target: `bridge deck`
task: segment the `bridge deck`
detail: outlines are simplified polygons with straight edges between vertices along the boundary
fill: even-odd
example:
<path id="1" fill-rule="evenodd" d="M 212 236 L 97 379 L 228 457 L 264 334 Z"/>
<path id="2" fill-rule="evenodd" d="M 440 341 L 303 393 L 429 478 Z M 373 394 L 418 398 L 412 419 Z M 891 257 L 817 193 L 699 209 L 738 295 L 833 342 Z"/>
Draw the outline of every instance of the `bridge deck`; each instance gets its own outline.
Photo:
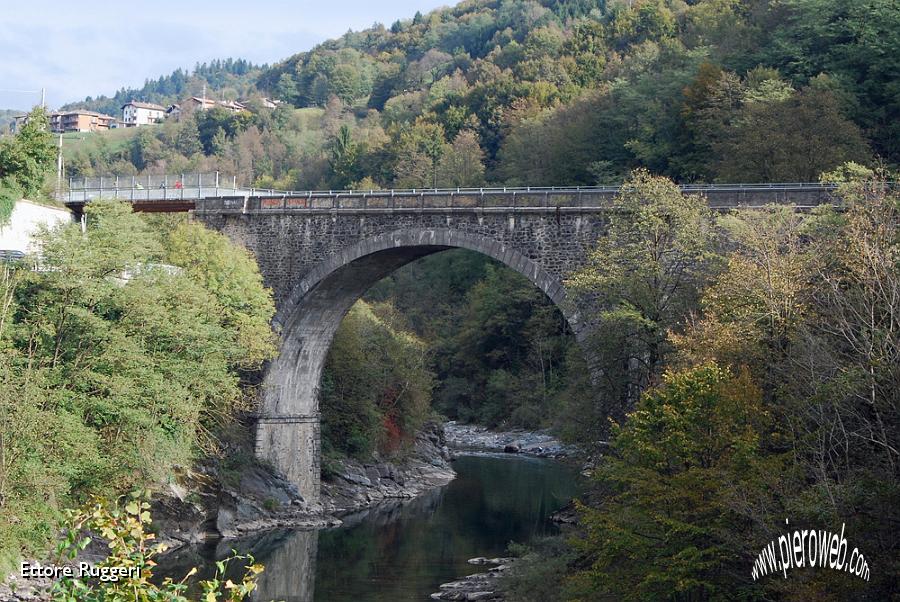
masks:
<path id="1" fill-rule="evenodd" d="M 281 191 L 257 188 L 188 186 L 177 188 L 86 188 L 67 191 L 61 200 L 77 211 L 86 203 L 99 198 L 112 198 L 132 202 L 137 211 L 153 212 L 204 211 L 229 212 L 331 211 L 433 210 L 438 211 L 499 210 L 562 210 L 610 208 L 610 202 L 619 191 L 619 187 L 548 187 L 425 189 L 354 191 Z M 684 193 L 705 195 L 714 209 L 746 205 L 757 206 L 772 203 L 791 204 L 802 208 L 837 202 L 834 186 L 816 183 L 684 185 L 680 187 Z"/>

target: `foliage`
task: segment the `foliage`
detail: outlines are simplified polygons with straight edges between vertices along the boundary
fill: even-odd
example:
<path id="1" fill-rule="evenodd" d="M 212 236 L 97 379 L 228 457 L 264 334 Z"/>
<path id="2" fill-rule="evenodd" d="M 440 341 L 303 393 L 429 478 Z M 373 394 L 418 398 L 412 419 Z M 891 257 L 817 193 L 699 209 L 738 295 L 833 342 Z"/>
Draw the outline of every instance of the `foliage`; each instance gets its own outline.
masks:
<path id="1" fill-rule="evenodd" d="M 247 252 L 234 250 L 222 235 L 209 233 L 193 223 L 173 228 L 154 228 L 123 203 L 96 201 L 86 207 L 87 231 L 72 223 L 39 234 L 43 251 L 40 271 L 29 271 L 26 266 L 4 266 L 0 328 L 0 511 L 0 542 L 15 553 L 38 549 L 52 534 L 52 524 L 60 507 L 75 503 L 92 493 L 114 493 L 153 482 L 169 473 L 174 465 L 186 465 L 201 451 L 216 452 L 218 428 L 232 420 L 233 411 L 249 402 L 240 388 L 239 371 L 256 367 L 274 352 L 268 321 L 275 309 Z"/>
<path id="2" fill-rule="evenodd" d="M 487 424 L 518 426 L 529 428 L 554 427 L 566 438 L 587 442 L 593 435 L 587 415 L 593 415 L 592 398 L 583 358 L 558 308 L 527 279 L 505 266 L 479 253 L 462 249 L 455 249 L 425 257 L 398 270 L 373 287 L 365 296 L 371 302 L 391 301 L 410 329 L 430 345 L 429 365 L 436 378 L 432 402 L 434 408 L 450 418 Z"/>
<path id="3" fill-rule="evenodd" d="M 435 392 L 434 406 L 449 417 L 495 427 L 502 425 L 535 428 L 545 425 L 558 401 L 557 397 L 566 383 L 568 350 L 572 343 L 564 318 L 544 294 L 523 277 L 504 267 L 487 265 L 483 279 L 469 289 L 453 332 L 437 344 L 436 363 L 439 384 Z"/>
<path id="4" fill-rule="evenodd" d="M 721 157 L 717 178 L 724 181 L 815 181 L 820 173 L 848 161 L 866 162 L 869 157 L 867 146 L 858 127 L 841 115 L 837 99 L 831 91 L 810 86 L 784 100 L 746 102 L 734 120 L 734 124 L 715 147 Z"/>
<path id="5" fill-rule="evenodd" d="M 153 543 L 154 534 L 146 532 L 152 521 L 149 511 L 150 504 L 137 495 L 123 503 L 107 504 L 95 500 L 79 511 L 66 511 L 67 521 L 65 535 L 56 548 L 59 559 L 75 560 L 78 553 L 90 544 L 93 537 L 84 533 L 98 534 L 109 550 L 108 556 L 96 565 L 97 569 L 134 570 L 137 574 L 130 574 L 116 580 L 100 580 L 65 577 L 54 583 L 51 595 L 54 602 L 92 602 L 97 601 L 146 602 L 157 601 L 186 602 L 191 599 L 187 581 L 198 569 L 191 569 L 180 582 L 175 582 L 168 576 L 158 586 L 153 580 L 154 558 L 167 550 L 167 545 Z M 265 567 L 254 563 L 254 557 L 233 555 L 217 563 L 217 573 L 212 579 L 199 581 L 195 586 L 201 599 L 205 602 L 224 600 L 235 602 L 246 599 L 256 588 L 256 580 Z M 224 579 L 225 567 L 233 561 L 247 562 L 245 574 L 239 583 Z"/>
<path id="6" fill-rule="evenodd" d="M 394 310 L 388 305 L 372 305 L 360 300 L 350 311 L 337 331 L 324 369 L 321 400 L 323 446 L 327 453 L 339 453 L 366 459 L 375 451 L 389 454 L 401 451 L 412 442 L 416 431 L 429 415 L 429 405 L 434 376 L 428 369 L 425 343 L 399 326 Z"/>
<path id="7" fill-rule="evenodd" d="M 576 572 L 570 581 L 572 599 L 587 600 L 603 594 L 620 600 L 697 599 L 750 599 L 760 594 L 746 577 L 753 523 L 736 501 L 741 498 L 765 498 L 768 472 L 779 465 L 761 455 L 760 442 L 768 419 L 759 390 L 745 372 L 736 376 L 712 363 L 679 372 L 667 372 L 662 384 L 646 392 L 626 421 L 614 428 L 611 454 L 595 476 L 609 490 L 599 507 L 580 506 L 585 535 L 573 543 L 589 560 L 589 567 Z"/>
<path id="8" fill-rule="evenodd" d="M 522 602 L 557 602 L 565 599 L 564 584 L 569 571 L 569 564 L 577 560 L 577 553 L 563 535 L 540 538 L 526 545 L 510 543 L 509 552 L 518 558 L 510 570 L 504 571 L 501 576 L 500 586 L 506 598 Z"/>
<path id="9" fill-rule="evenodd" d="M 598 317 L 600 333 L 614 332 L 620 344 L 610 350 L 614 355 L 601 354 L 601 363 L 631 365 L 628 377 L 634 390 L 642 390 L 659 374 L 669 351 L 668 332 L 677 327 L 696 300 L 707 273 L 712 239 L 712 220 L 704 200 L 698 196 L 685 195 L 669 180 L 638 170 L 627 181 L 615 199 L 616 211 L 611 215 L 607 233 L 590 253 L 587 264 L 573 274 L 567 282 L 572 291 L 604 308 Z M 616 409 L 609 408 L 614 417 L 621 417 Z"/>
<path id="10" fill-rule="evenodd" d="M 481 185 L 584 185 L 621 182 L 631 170 L 641 167 L 681 182 L 808 181 L 846 161 L 897 163 L 900 153 L 896 142 L 898 62 L 890 50 L 900 34 L 900 22 L 890 0 L 866 0 L 849 8 L 837 0 L 791 0 L 769 4 L 738 0 L 596 2 L 591 0 L 526 2 L 472 0 L 385 28 L 380 25 L 347 34 L 261 70 L 238 61 L 226 61 L 192 77 L 180 72 L 148 84 L 147 92 L 174 101 L 199 92 L 197 84 L 224 73 L 223 87 L 249 95 L 275 96 L 286 103 L 274 111 L 252 103 L 247 115 L 204 110 L 151 132 L 162 143 L 147 156 L 126 154 L 112 146 L 87 153 L 66 149 L 71 175 L 124 173 L 126 162 L 146 171 L 215 171 L 240 177 L 243 185 L 277 184 L 285 189 L 342 188 L 365 181 L 367 188 Z M 309 123 L 309 110 L 324 113 L 318 123 Z M 198 124 L 203 153 L 197 153 L 194 131 Z M 259 136 L 240 138 L 252 125 Z"/>
<path id="11" fill-rule="evenodd" d="M 43 107 L 37 107 L 30 112 L 26 123 L 20 127 L 15 136 L 0 138 L 0 179 L 3 180 L 7 195 L 13 193 L 17 187 L 27 196 L 35 197 L 41 190 L 46 174 L 56 158 L 56 151 L 49 128 L 49 118 Z"/>
<path id="12" fill-rule="evenodd" d="M 23 198 L 23 194 L 20 187 L 12 176 L 8 176 L 0 180 L 0 227 L 5 226 L 11 217 L 17 202 Z"/>

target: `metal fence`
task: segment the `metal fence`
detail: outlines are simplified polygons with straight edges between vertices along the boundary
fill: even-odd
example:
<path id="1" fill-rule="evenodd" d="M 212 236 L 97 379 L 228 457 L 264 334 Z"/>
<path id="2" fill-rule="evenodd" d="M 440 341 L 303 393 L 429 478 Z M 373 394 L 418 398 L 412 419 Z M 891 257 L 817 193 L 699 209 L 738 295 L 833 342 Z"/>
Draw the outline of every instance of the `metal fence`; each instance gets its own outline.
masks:
<path id="1" fill-rule="evenodd" d="M 247 194 L 248 190 L 238 186 L 235 176 L 227 177 L 216 172 L 203 174 L 179 174 L 132 176 L 109 176 L 78 178 L 70 178 L 68 182 L 68 190 L 61 192 L 61 200 L 66 203 L 82 203 L 101 198 L 109 198 L 132 201 L 157 201 L 190 200 Z"/>
<path id="2" fill-rule="evenodd" d="M 314 209 L 382 209 L 514 206 L 528 207 L 555 206 L 593 206 L 593 202 L 611 198 L 621 190 L 618 186 L 506 187 L 400 189 L 380 190 L 337 190 L 291 191 L 239 186 L 235 177 L 226 177 L 218 173 L 133 176 L 111 176 L 70 179 L 68 189 L 60 194 L 64 202 L 77 204 L 100 198 L 112 198 L 140 202 L 216 199 L 242 197 L 253 202 L 242 202 L 242 206 L 259 210 L 303 208 Z M 793 183 L 754 183 L 690 184 L 679 186 L 684 193 L 701 193 L 710 196 L 741 198 L 770 198 L 774 202 L 801 197 L 812 199 L 818 196 L 824 199 L 835 191 L 835 185 L 817 183 L 797 182 Z"/>

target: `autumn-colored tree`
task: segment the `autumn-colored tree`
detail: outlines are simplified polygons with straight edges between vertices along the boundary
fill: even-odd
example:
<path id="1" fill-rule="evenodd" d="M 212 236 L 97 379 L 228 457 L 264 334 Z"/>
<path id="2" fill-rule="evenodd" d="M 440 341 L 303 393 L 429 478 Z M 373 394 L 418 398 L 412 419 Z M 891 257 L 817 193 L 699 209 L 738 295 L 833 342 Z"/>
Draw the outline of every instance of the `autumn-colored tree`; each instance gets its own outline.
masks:
<path id="1" fill-rule="evenodd" d="M 485 169 L 483 164 L 484 154 L 478 142 L 477 135 L 471 130 L 466 129 L 459 132 L 440 160 L 438 168 L 438 184 L 442 187 L 476 187 L 484 184 Z"/>
<path id="2" fill-rule="evenodd" d="M 583 556 L 582 567 L 570 578 L 568 599 L 584 601 L 607 598 L 625 601 L 751 599 L 760 595 L 762 589 L 747 578 L 750 557 L 755 550 L 753 528 L 760 525 L 744 512 L 767 498 L 766 488 L 777 474 L 778 458 L 765 458 L 761 448 L 768 421 L 759 389 L 746 372 L 734 374 L 712 362 L 678 372 L 667 372 L 661 385 L 647 391 L 627 420 L 613 429 L 612 450 L 594 476 L 603 493 L 601 503 L 595 507 L 579 506 L 585 531 L 573 541 Z"/>
<path id="3" fill-rule="evenodd" d="M 616 211 L 611 213 L 608 231 L 591 252 L 585 266 L 571 275 L 567 282 L 571 290 L 602 308 L 596 318 L 600 324 L 598 332 L 617 332 L 628 342 L 619 351 L 619 360 L 631 366 L 634 386 L 641 390 L 659 373 L 669 351 L 667 332 L 678 325 L 695 302 L 705 278 L 712 233 L 712 218 L 704 200 L 700 196 L 686 195 L 670 180 L 640 170 L 633 173 L 615 198 Z"/>

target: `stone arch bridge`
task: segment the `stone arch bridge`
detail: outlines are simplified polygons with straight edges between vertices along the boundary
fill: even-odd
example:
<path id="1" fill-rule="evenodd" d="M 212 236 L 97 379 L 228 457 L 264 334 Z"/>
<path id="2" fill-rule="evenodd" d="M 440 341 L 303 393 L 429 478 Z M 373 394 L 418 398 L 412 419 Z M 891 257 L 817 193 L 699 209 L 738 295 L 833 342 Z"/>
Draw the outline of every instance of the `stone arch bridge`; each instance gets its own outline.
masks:
<path id="1" fill-rule="evenodd" d="M 319 493 L 320 443 L 318 398 L 321 373 L 335 331 L 348 309 L 369 287 L 398 268 L 421 257 L 453 248 L 466 248 L 494 258 L 528 278 L 560 308 L 579 342 L 587 337 L 591 329 L 565 291 L 564 277 L 584 263 L 589 251 L 603 232 L 615 189 L 541 189 L 315 194 L 268 196 L 237 196 L 192 200 L 193 218 L 241 243 L 256 256 L 266 284 L 274 290 L 277 308 L 276 327 L 282 338 L 279 356 L 269 364 L 264 381 L 256 435 L 256 453 L 294 481 L 305 499 L 316 502 Z M 832 188 L 814 185 L 703 188 L 711 207 L 719 209 L 776 202 L 806 208 L 832 201 Z"/>

